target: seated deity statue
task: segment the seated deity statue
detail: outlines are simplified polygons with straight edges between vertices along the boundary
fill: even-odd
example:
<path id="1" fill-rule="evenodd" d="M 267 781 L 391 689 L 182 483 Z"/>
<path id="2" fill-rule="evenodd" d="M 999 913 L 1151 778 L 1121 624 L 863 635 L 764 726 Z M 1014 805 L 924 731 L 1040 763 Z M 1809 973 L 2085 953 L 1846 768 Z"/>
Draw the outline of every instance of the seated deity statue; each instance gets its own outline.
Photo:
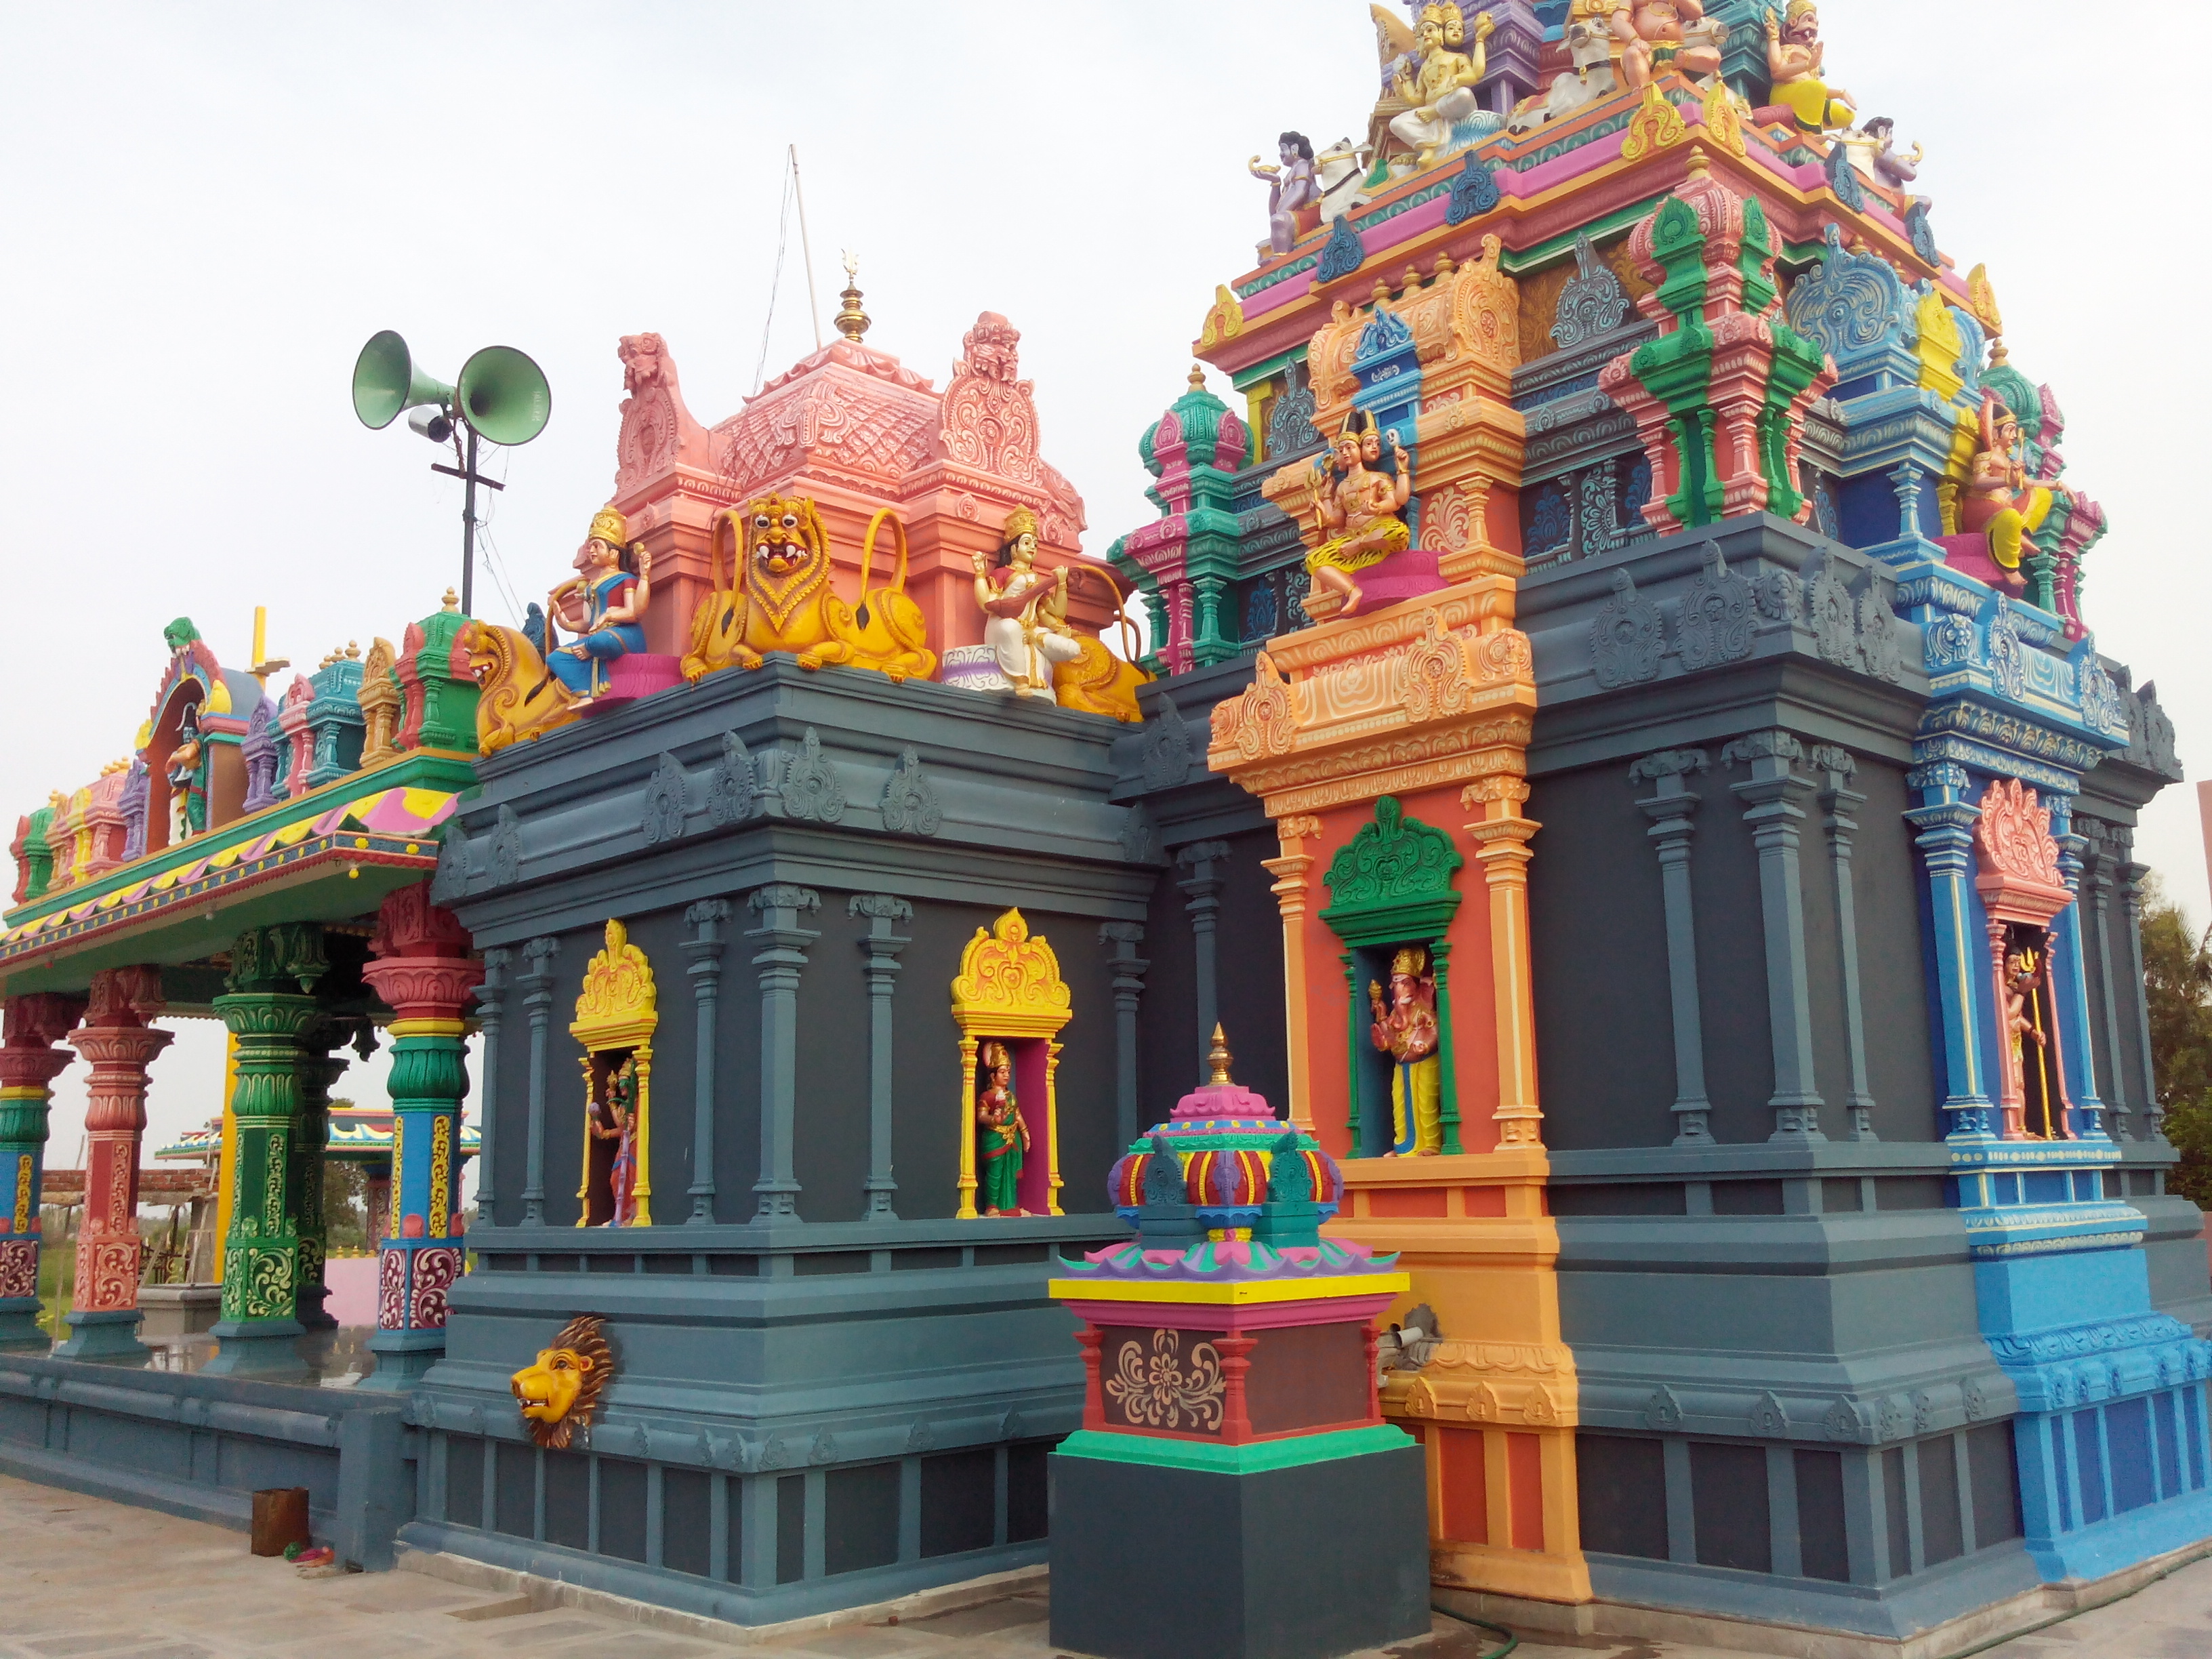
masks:
<path id="1" fill-rule="evenodd" d="M 1393 1136 L 1389 1156 L 1435 1156 L 1442 1151 L 1440 1031 L 1437 1015 L 1436 982 L 1426 949 L 1416 946 L 1398 950 L 1393 957 L 1387 999 L 1380 982 L 1370 981 L 1370 1042 L 1375 1049 L 1391 1057 Z"/>
<path id="2" fill-rule="evenodd" d="M 1959 527 L 1961 533 L 1985 535 L 1990 560 L 2005 571 L 2018 570 L 2027 538 L 2043 525 L 2054 502 L 2052 489 L 2029 482 L 2023 458 L 2022 432 L 2019 421 L 1993 392 L 1984 392 L 1980 417 L 1980 439 L 1959 505 Z"/>
<path id="3" fill-rule="evenodd" d="M 1439 151 L 1450 148 L 1455 137 L 1485 137 L 1502 128 L 1503 118 L 1479 107 L 1476 88 L 1486 70 L 1486 43 L 1495 27 L 1487 12 L 1475 15 L 1472 52 L 1466 51 L 1468 31 L 1460 6 L 1432 3 L 1424 6 L 1414 30 L 1418 62 L 1395 74 L 1392 90 L 1409 107 L 1389 119 L 1389 133 L 1415 152 L 1414 167 L 1431 166 Z"/>
<path id="4" fill-rule="evenodd" d="M 1729 29 L 1726 24 L 1706 17 L 1703 0 L 1634 0 L 1612 7 L 1611 27 L 1620 46 L 1621 76 L 1628 87 L 1638 90 L 1649 84 L 1654 75 L 1669 67 L 1703 87 L 1718 74 Z"/>
<path id="5" fill-rule="evenodd" d="M 1549 120 L 1563 118 L 1620 88 L 1615 61 L 1621 47 L 1611 21 L 1621 0 L 1571 0 L 1562 33 L 1571 67 L 1557 75 L 1545 93 L 1521 100 L 1506 125 L 1508 131 L 1528 131 Z"/>
<path id="6" fill-rule="evenodd" d="M 607 689 L 603 665 L 647 647 L 641 623 L 649 605 L 651 556 L 641 542 L 626 545 L 627 526 L 623 515 L 610 506 L 594 515 L 586 538 L 573 561 L 578 574 L 550 592 L 546 608 L 549 622 L 580 636 L 546 653 L 546 665 L 570 695 L 569 709 L 581 708 Z"/>
<path id="7" fill-rule="evenodd" d="M 1068 570 L 1064 566 L 1048 574 L 1035 567 L 1039 544 L 1037 520 L 1027 507 L 1017 507 L 1006 520 L 1004 542 L 995 567 L 984 552 L 973 555 L 975 601 L 985 614 L 984 644 L 991 649 L 1009 691 L 1018 696 L 1054 701 L 1054 671 L 1057 665 L 1075 659 L 1083 644 L 1066 619 Z"/>
<path id="8" fill-rule="evenodd" d="M 1849 128 L 1856 118 L 1850 94 L 1822 80 L 1825 47 L 1819 39 L 1819 20 L 1816 0 L 1790 0 L 1779 23 L 1770 12 L 1765 20 L 1771 103 L 1754 112 L 1754 119 L 1761 124 L 1779 120 L 1788 121 L 1800 132 L 1815 135 L 1829 129 Z"/>
<path id="9" fill-rule="evenodd" d="M 1343 597 L 1339 616 L 1351 616 L 1361 601 L 1362 592 L 1352 574 L 1407 548 L 1412 536 L 1403 514 L 1411 495 L 1412 465 L 1395 431 L 1389 434 L 1389 459 L 1382 457 L 1382 437 L 1370 411 L 1363 431 L 1350 416 L 1334 441 L 1328 463 L 1316 459 L 1309 482 L 1319 544 L 1307 556 L 1306 566 L 1316 588 Z"/>
<path id="10" fill-rule="evenodd" d="M 1299 236 L 1317 228 L 1321 193 L 1313 146 L 1303 133 L 1285 131 L 1279 137 L 1279 166 L 1263 166 L 1256 155 L 1249 165 L 1251 174 L 1269 182 L 1269 251 L 1276 255 L 1290 252 Z"/>

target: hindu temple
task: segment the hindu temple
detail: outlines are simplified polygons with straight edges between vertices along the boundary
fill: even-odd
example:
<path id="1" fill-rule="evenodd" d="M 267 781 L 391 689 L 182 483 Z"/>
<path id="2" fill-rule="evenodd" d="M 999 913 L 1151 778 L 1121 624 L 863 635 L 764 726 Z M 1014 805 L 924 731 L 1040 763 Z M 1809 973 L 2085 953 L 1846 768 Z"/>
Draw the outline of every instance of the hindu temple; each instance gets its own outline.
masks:
<path id="1" fill-rule="evenodd" d="M 1050 1563 L 1055 1641 L 1117 1656 L 1178 1650 L 1173 1599 L 1121 1594 L 1130 1562 L 1169 1585 L 1216 1652 L 1344 1652 L 1413 1633 L 1431 1605 L 1520 1629 L 1753 1644 L 1760 1626 L 1817 1632 L 1836 1654 L 1928 1652 L 2044 1619 L 2047 1586 L 2073 1594 L 2159 1569 L 2212 1534 L 2212 1282 L 2201 1214 L 2166 1188 L 2139 934 L 2137 816 L 2178 780 L 2173 728 L 2147 680 L 2100 650 L 2085 580 L 2108 524 L 2066 455 L 2059 394 L 2005 331 L 1997 274 L 1945 250 L 1898 120 L 1860 109 L 1826 62 L 1813 0 L 1512 0 L 1346 9 L 1344 53 L 1377 39 L 1372 109 L 1288 110 L 1220 282 L 1193 300 L 1192 371 L 1137 439 L 1151 520 L 1101 533 L 1061 471 L 1021 362 L 1022 330 L 981 311 L 949 362 L 896 356 L 849 270 L 836 337 L 712 424 L 678 380 L 681 339 L 623 337 L 611 477 L 568 480 L 584 541 L 546 605 L 502 623 L 427 594 L 313 670 L 219 661 L 189 619 L 143 643 L 145 724 L 90 781 L 22 812 L 12 905 L 0 916 L 0 1469 L 240 1522 L 253 1488 L 309 1486 L 317 1530 L 375 1571 L 400 1551 L 534 1574 L 758 1627 Z M 210 1248 L 186 1254 L 218 1314 L 191 1368 L 160 1362 L 138 1214 L 148 1062 L 189 1018 L 228 1036 L 223 1109 L 189 1147 L 206 1169 Z M 322 1164 L 372 1166 L 374 1365 L 356 1387 L 314 1387 L 329 1340 Z M 91 1067 L 74 1294 L 65 1321 L 41 1321 L 40 1224 L 52 1084 L 80 1057 Z M 1339 1508 L 1374 1519 L 1359 1534 L 1360 1589 L 1306 1603 L 1296 1553 Z M 390 1093 L 332 1128 L 347 1055 L 392 1049 Z M 1204 1543 L 1137 1517 L 1208 1515 Z"/>

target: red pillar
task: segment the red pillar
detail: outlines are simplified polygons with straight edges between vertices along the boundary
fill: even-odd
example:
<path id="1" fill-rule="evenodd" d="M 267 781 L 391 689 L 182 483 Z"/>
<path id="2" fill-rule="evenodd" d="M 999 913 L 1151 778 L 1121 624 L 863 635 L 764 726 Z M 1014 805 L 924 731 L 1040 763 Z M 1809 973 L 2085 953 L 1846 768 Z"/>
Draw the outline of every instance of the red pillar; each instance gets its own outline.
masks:
<path id="1" fill-rule="evenodd" d="M 139 1356 L 137 1293 L 143 1245 L 137 1225 L 139 1157 L 144 1127 L 148 1063 L 173 1041 L 172 1034 L 150 1028 L 164 1006 L 158 968 L 138 966 L 102 971 L 94 976 L 84 1024 L 69 1041 L 91 1065 L 86 1123 L 88 1143 L 85 1201 L 77 1247 L 74 1305 L 67 1318 L 71 1335 L 55 1350 L 58 1357 L 125 1358 Z"/>
<path id="2" fill-rule="evenodd" d="M 51 1081 L 70 1064 L 70 1054 L 54 1046 L 76 1023 L 86 1005 L 80 996 L 33 993 L 7 999 L 0 1047 L 0 1348 L 46 1349 L 48 1339 L 37 1322 L 40 1308 L 38 1292 L 41 1188 Z"/>

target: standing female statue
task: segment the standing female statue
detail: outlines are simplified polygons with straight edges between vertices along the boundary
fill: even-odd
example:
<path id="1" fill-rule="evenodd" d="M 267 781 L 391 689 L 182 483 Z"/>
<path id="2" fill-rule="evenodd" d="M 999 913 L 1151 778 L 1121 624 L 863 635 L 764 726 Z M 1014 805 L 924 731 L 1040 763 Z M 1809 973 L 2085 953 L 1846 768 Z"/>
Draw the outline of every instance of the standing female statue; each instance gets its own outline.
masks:
<path id="1" fill-rule="evenodd" d="M 1019 1114 L 1013 1090 L 1011 1057 L 1004 1043 L 994 1040 L 984 1042 L 979 1054 L 983 1070 L 976 1110 L 981 1179 L 980 1206 L 986 1216 L 1014 1217 L 1023 1214 L 1018 1195 L 1019 1177 L 1030 1139 L 1027 1127 Z"/>

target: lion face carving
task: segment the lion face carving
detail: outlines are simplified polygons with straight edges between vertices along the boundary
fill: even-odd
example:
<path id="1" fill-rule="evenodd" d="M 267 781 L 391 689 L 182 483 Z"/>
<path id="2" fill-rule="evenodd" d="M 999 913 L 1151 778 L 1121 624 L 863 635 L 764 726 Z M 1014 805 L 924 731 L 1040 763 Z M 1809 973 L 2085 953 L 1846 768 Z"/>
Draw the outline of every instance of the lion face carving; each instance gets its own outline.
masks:
<path id="1" fill-rule="evenodd" d="M 710 570 L 716 588 L 695 612 L 690 646 L 681 665 L 687 680 L 726 668 L 755 669 L 769 651 L 790 651 L 805 669 L 839 664 L 882 672 L 896 681 L 933 673 L 937 657 L 927 646 L 927 620 L 903 592 L 908 563 L 904 526 L 888 508 L 878 513 L 869 527 L 863 552 L 860 598 L 856 607 L 841 599 L 832 586 L 830 538 L 812 499 L 773 494 L 717 515 L 710 544 Z M 897 557 L 891 581 L 883 588 L 869 589 L 876 534 L 887 521 L 893 529 Z M 730 588 L 723 589 L 722 539 L 726 527 L 734 542 Z"/>
<path id="2" fill-rule="evenodd" d="M 613 1373 L 613 1358 L 599 1316 L 582 1315 L 572 1318 L 556 1337 L 553 1346 L 539 1352 L 534 1364 L 513 1374 L 510 1385 L 534 1441 L 541 1447 L 568 1449 L 580 1432 L 587 1431 L 597 1405 Z"/>

